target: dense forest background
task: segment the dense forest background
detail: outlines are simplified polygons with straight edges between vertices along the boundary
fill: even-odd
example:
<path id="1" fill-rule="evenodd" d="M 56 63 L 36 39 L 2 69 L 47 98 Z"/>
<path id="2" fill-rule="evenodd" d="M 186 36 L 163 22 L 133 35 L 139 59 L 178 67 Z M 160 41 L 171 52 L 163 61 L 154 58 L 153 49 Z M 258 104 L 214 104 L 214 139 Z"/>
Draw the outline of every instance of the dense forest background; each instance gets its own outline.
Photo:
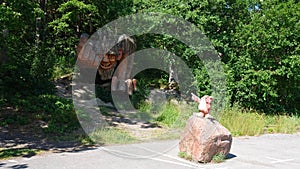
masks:
<path id="1" fill-rule="evenodd" d="M 0 106 L 7 105 L 17 106 L 24 105 L 44 106 L 46 94 L 53 93 L 53 80 L 57 77 L 72 72 L 76 61 L 75 52 L 75 46 L 78 42 L 81 33 L 92 34 L 104 25 L 120 17 L 141 12 L 161 12 L 171 14 L 184 19 L 196 25 L 210 40 L 220 56 L 226 72 L 227 82 L 227 88 L 228 106 L 238 105 L 245 109 L 251 109 L 270 114 L 292 114 L 299 113 L 300 105 L 300 0 L 190 0 L 186 1 L 174 0 L 167 1 L 155 0 L 54 0 L 2 0 L 0 6 L 0 71 Z M 139 49 L 151 47 L 156 48 L 167 49 L 179 56 L 192 68 L 200 94 L 210 93 L 209 78 L 205 70 L 201 67 L 201 63 L 195 63 L 195 57 L 191 49 L 171 38 L 161 35 L 141 35 L 136 37 Z M 31 96 L 39 98 L 31 100 Z M 61 104 L 56 104 L 60 109 Z M 32 107 L 29 111 L 34 112 Z"/>

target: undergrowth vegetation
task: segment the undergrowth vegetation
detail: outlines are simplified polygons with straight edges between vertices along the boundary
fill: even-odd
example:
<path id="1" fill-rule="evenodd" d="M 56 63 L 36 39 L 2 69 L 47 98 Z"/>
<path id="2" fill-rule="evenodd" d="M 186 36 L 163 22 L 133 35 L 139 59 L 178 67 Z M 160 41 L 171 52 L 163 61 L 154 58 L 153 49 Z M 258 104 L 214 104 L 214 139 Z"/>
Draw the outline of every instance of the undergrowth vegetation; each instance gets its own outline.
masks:
<path id="1" fill-rule="evenodd" d="M 296 115 L 269 115 L 261 113 L 254 111 L 247 111 L 235 106 L 230 108 L 226 108 L 223 113 L 222 113 L 217 116 L 220 123 L 230 130 L 233 136 L 255 136 L 263 134 L 274 133 L 294 133 L 300 131 L 300 117 Z M 197 112 L 196 105 L 192 104 L 176 103 L 169 102 L 162 106 L 160 110 L 156 116 L 155 121 L 164 126 L 169 128 L 178 129 L 182 130 L 185 126 L 186 122 L 193 112 Z M 145 107 L 142 107 L 142 110 L 145 111 Z M 149 109 L 152 106 L 147 105 Z"/>
<path id="2" fill-rule="evenodd" d="M 120 129 L 114 128 L 103 128 L 105 129 L 101 129 L 97 130 L 91 134 L 91 139 L 96 141 L 98 142 L 96 143 L 109 145 L 114 144 L 126 144 L 133 143 L 138 141 L 138 139 L 132 136 L 127 132 Z"/>
<path id="3" fill-rule="evenodd" d="M 44 132 L 50 134 L 54 134 L 61 135 L 77 129 L 81 126 L 80 125 L 77 119 L 74 109 L 72 101 L 67 99 L 61 98 L 53 94 L 43 94 L 38 96 L 33 95 L 29 97 L 27 96 L 14 97 L 8 98 L 6 102 L 2 103 L 4 107 L 1 114 L 1 121 L 0 126 L 5 127 L 16 125 L 32 125 L 36 124 L 41 123 Z"/>
<path id="4" fill-rule="evenodd" d="M 300 117 L 297 115 L 269 115 L 261 113 L 254 111 L 246 111 L 235 107 L 225 110 L 222 114 L 220 119 L 220 123 L 230 130 L 233 136 L 242 136 L 246 135 L 251 136 L 270 133 L 294 133 L 300 131 Z"/>
<path id="5" fill-rule="evenodd" d="M 17 156 L 30 157 L 35 155 L 40 152 L 39 150 L 24 148 L 16 148 L 18 149 L 13 149 L 1 150 L 0 148 L 0 159 L 5 159 L 10 157 Z"/>

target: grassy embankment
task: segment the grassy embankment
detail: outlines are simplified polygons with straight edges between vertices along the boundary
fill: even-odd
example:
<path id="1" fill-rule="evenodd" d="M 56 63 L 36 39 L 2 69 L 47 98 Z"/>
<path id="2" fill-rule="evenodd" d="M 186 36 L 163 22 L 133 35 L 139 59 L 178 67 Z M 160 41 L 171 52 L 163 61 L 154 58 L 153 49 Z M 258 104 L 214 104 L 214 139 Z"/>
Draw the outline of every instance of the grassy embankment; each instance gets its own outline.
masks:
<path id="1" fill-rule="evenodd" d="M 218 115 L 218 119 L 220 123 L 230 130 L 233 136 L 255 136 L 263 134 L 274 133 L 294 133 L 300 131 L 300 119 L 299 115 L 269 115 L 261 113 L 254 111 L 247 111 L 240 109 L 236 107 L 226 108 L 223 113 Z M 186 121 L 193 111 L 196 112 L 195 105 L 190 105 L 184 104 L 183 106 L 175 104 L 170 103 L 163 106 L 162 107 L 158 114 L 157 122 L 162 125 L 172 128 L 176 128 L 180 129 L 185 126 Z"/>
<path id="2" fill-rule="evenodd" d="M 253 111 L 244 111 L 235 107 L 227 108 L 222 114 L 218 114 L 218 121 L 224 126 L 231 132 L 233 136 L 257 136 L 262 134 L 283 133 L 294 133 L 300 131 L 300 117 L 296 115 L 289 116 L 287 115 L 268 115 L 260 113 Z M 140 116 L 147 117 L 151 117 L 151 122 L 156 123 L 160 126 L 167 130 L 162 130 L 163 133 L 156 135 L 155 139 L 178 139 L 180 136 L 180 134 L 184 128 L 187 120 L 193 112 L 196 112 L 196 105 L 180 104 L 171 102 L 160 106 L 159 111 L 150 111 L 154 108 L 148 104 L 142 104 L 138 107 L 141 112 Z M 126 131 L 117 129 L 109 129 L 98 133 L 98 139 L 101 135 L 101 137 L 104 142 L 116 144 L 122 143 L 126 143 L 139 142 L 139 138 L 136 138 Z"/>
<path id="3" fill-rule="evenodd" d="M 76 140 L 84 144 L 91 144 L 90 139 L 82 133 L 73 132 L 81 128 L 77 120 L 75 112 L 71 101 L 52 95 L 41 95 L 20 99 L 16 99 L 11 110 L 5 109 L 7 105 L 5 99 L 1 99 L 1 107 L 3 107 L 1 115 L 0 127 L 21 126 L 31 125 L 39 121 L 45 122 L 45 126 L 34 126 L 32 129 L 33 134 L 36 130 L 42 131 L 48 139 L 59 141 L 72 141 Z M 225 110 L 220 116 L 219 120 L 222 125 L 229 129 L 233 136 L 255 136 L 270 133 L 294 133 L 299 131 L 300 127 L 300 117 L 297 115 L 287 116 L 289 115 L 269 115 L 263 114 L 253 111 L 243 111 L 239 108 L 233 107 Z M 140 116 L 150 118 L 150 123 L 155 123 L 162 128 L 164 133 L 156 133 L 155 139 L 178 139 L 188 119 L 192 113 L 196 111 L 196 105 L 193 104 L 177 103 L 170 102 L 155 108 L 153 112 L 153 106 L 147 103 L 143 103 L 138 106 L 141 113 Z M 125 144 L 139 142 L 143 141 L 129 132 L 118 128 L 112 127 L 94 132 L 94 138 L 100 140 L 102 144 L 108 145 L 115 144 Z M 25 148 L 23 149 L 5 149 L 1 148 L 0 154 L 0 158 L 6 158 L 14 156 L 23 156 L 27 154 L 32 154 L 39 153 L 39 150 Z"/>

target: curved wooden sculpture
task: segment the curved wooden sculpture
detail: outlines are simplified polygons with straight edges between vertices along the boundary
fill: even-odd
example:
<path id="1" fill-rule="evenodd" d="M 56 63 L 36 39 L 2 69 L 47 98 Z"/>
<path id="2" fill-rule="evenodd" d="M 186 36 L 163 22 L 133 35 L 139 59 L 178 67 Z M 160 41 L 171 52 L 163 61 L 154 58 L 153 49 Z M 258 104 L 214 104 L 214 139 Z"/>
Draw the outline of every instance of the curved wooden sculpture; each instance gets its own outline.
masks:
<path id="1" fill-rule="evenodd" d="M 101 84 L 111 81 L 111 87 L 112 91 L 126 91 L 127 89 L 129 95 L 132 95 L 132 91 L 137 89 L 136 84 L 136 79 L 130 79 L 130 76 L 134 60 L 133 61 L 133 57 L 128 57 L 126 60 L 125 58 L 130 55 L 133 54 L 136 49 L 136 45 L 134 40 L 129 36 L 124 34 L 119 37 L 115 46 L 109 50 L 106 54 L 97 53 L 94 48 L 97 47 L 95 44 L 89 44 L 88 39 L 89 36 L 85 33 L 80 36 L 79 44 L 76 47 L 77 58 L 81 65 L 86 68 L 95 68 L 97 65 L 98 75 L 96 81 Z M 124 62 L 121 64 L 119 63 Z"/>

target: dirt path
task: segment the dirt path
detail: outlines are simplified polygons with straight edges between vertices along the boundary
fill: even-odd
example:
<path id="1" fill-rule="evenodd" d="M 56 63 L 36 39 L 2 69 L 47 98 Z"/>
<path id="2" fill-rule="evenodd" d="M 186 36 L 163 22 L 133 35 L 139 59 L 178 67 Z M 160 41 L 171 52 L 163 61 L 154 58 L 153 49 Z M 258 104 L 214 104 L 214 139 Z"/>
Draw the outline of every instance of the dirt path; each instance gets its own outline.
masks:
<path id="1" fill-rule="evenodd" d="M 107 123 L 116 128 L 123 129 L 121 130 L 128 132 L 132 136 L 142 141 L 152 140 L 159 139 L 167 139 L 175 135 L 177 136 L 180 133 L 177 131 L 171 131 L 155 123 L 152 123 L 146 120 L 139 120 L 129 117 L 125 114 L 121 113 L 116 110 L 111 102 L 105 102 L 96 97 L 96 101 L 92 102 L 97 102 L 98 106 L 105 109 L 104 117 Z M 55 81 L 55 85 L 57 89 L 57 95 L 64 98 L 71 98 L 72 94 L 71 84 L 72 80 L 72 74 L 68 74 L 59 78 Z M 104 84 L 105 87 L 109 86 L 109 84 Z M 154 97 L 160 97 L 158 96 L 154 94 Z M 156 99 L 158 98 L 153 98 Z"/>

